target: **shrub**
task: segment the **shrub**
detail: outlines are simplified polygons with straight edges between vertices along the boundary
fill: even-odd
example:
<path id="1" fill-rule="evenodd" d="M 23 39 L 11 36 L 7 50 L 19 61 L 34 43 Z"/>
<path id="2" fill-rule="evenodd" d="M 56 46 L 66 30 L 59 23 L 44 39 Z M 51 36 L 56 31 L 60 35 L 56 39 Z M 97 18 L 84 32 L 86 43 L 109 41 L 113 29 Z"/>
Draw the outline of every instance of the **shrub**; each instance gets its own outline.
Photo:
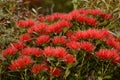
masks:
<path id="1" fill-rule="evenodd" d="M 112 16 L 109 14 L 97 9 L 87 9 L 81 8 L 83 9 L 74 10 L 68 13 L 54 13 L 50 15 L 37 17 L 37 19 L 33 20 L 19 20 L 16 24 L 17 29 L 22 30 L 23 30 L 23 34 L 22 34 L 17 42 L 11 43 L 10 44 L 2 53 L 2 62 L 1 71 L 2 79 L 12 79 L 17 80 L 19 79 L 24 80 L 39 79 L 46 80 L 51 79 L 49 80 L 56 79 L 64 80 L 68 79 L 73 80 L 79 79 L 81 80 L 88 79 L 106 79 L 111 78 L 112 80 L 114 76 L 113 74 L 116 69 L 116 65 L 120 63 L 119 49 L 120 51 L 120 39 L 114 35 L 113 34 L 110 30 L 106 29 L 107 25 L 111 23 Z"/>

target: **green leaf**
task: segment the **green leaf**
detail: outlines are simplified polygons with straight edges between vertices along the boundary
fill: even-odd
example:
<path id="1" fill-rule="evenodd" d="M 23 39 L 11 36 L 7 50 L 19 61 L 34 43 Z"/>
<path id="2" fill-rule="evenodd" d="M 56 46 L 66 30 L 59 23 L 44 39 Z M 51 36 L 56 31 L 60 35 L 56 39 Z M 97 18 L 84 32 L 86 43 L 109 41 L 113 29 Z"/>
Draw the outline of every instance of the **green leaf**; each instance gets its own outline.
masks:
<path id="1" fill-rule="evenodd" d="M 109 75 L 107 75 L 103 78 L 108 79 L 113 78 Z"/>
<path id="2" fill-rule="evenodd" d="M 98 80 L 103 80 L 102 77 L 98 77 Z"/>

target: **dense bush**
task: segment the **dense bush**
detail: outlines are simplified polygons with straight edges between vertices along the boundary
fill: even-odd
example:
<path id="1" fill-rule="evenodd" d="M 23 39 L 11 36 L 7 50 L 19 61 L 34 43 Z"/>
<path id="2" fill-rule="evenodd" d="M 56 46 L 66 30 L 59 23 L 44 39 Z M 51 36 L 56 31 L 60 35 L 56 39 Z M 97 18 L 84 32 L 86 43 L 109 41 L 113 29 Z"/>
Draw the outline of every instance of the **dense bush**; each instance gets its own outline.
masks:
<path id="1" fill-rule="evenodd" d="M 115 0 L 111 0 L 107 1 L 103 0 L 96 1 L 96 0 L 89 1 L 85 0 L 80 0 L 66 1 L 63 3 L 64 0 L 53 1 L 53 0 L 23 0 L 23 2 L 15 1 L 10 0 L 10 1 L 5 0 L 0 3 L 1 7 L 0 8 L 0 46 L 0 51 L 3 53 L 0 53 L 0 80 L 39 80 L 104 80 L 119 80 L 120 70 L 119 72 L 120 56 L 119 54 L 120 46 L 119 27 L 120 17 L 119 15 L 120 9 L 118 5 L 119 1 Z M 70 12 L 68 11 L 72 10 L 71 4 L 73 4 L 74 10 Z M 60 12 L 68 12 L 70 13 L 58 13 Z M 57 4 L 57 2 L 63 4 L 63 7 L 61 4 Z M 83 7 L 80 10 L 79 7 Z"/>
<path id="2" fill-rule="evenodd" d="M 35 79 L 36 80 L 40 79 L 45 80 L 55 80 L 53 79 L 62 80 L 74 80 L 95 79 L 93 80 L 100 79 L 98 80 L 105 79 L 113 79 L 114 77 L 113 73 L 116 71 L 117 64 L 119 64 L 120 62 L 120 58 L 119 53 L 120 47 L 119 43 L 120 41 L 119 37 L 115 36 L 112 32 L 105 28 L 110 24 L 110 23 L 112 19 L 112 16 L 98 9 L 87 9 L 81 8 L 83 9 L 74 10 L 68 13 L 54 13 L 51 15 L 41 16 L 37 17 L 37 19 L 20 20 L 16 23 L 16 27 L 22 32 L 22 34 L 17 42 L 11 43 L 10 44 L 4 51 L 3 49 L 2 58 L 3 56 L 2 64 L 1 68 L 2 78 L 6 80 L 9 78 L 11 80 L 11 79 L 18 80 L 18 79 L 25 80 L 31 80 Z"/>

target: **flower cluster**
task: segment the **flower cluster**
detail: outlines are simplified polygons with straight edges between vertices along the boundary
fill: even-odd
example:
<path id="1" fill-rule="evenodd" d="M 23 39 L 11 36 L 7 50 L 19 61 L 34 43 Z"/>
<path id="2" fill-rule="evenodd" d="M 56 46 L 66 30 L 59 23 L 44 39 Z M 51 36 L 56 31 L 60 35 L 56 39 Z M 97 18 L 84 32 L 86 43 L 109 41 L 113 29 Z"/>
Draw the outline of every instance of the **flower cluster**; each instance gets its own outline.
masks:
<path id="1" fill-rule="evenodd" d="M 85 58 L 87 53 L 92 53 L 89 55 L 93 55 L 95 58 L 105 60 L 111 60 L 112 58 L 112 62 L 116 63 L 120 63 L 120 57 L 119 53 L 120 47 L 120 39 L 115 37 L 108 29 L 100 29 L 98 25 L 101 22 L 96 18 L 98 17 L 102 18 L 103 22 L 104 20 L 108 21 L 111 19 L 111 15 L 97 9 L 80 9 L 72 11 L 69 13 L 54 13 L 51 15 L 44 16 L 40 16 L 39 15 L 38 20 L 21 20 L 17 22 L 17 26 L 18 28 L 22 28 L 26 31 L 19 38 L 19 42 L 13 43 L 12 43 L 4 50 L 3 51 L 3 55 L 6 59 L 10 57 L 11 59 L 14 58 L 9 65 L 8 69 L 13 70 L 20 70 L 25 68 L 28 66 L 29 69 L 31 73 L 36 74 L 41 74 L 41 72 L 46 72 L 48 76 L 52 76 L 59 77 L 62 73 L 66 75 L 66 74 L 69 75 L 63 70 L 68 71 L 68 67 L 67 69 L 65 68 L 71 65 L 75 67 L 75 68 L 80 64 L 82 60 L 80 55 L 85 54 Z M 13 57 L 11 56 L 16 56 L 16 53 L 18 57 Z M 98 29 L 95 28 L 97 25 Z M 104 47 L 106 49 L 103 49 L 103 45 Z M 81 54 L 76 54 L 79 53 Z"/>

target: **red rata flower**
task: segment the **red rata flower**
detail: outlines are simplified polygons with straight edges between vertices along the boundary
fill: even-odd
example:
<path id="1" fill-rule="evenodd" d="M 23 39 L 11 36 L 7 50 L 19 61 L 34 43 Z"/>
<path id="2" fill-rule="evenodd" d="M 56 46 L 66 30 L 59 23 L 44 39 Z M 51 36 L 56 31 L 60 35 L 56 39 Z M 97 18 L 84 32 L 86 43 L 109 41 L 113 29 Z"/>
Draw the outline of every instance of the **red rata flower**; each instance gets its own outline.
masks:
<path id="1" fill-rule="evenodd" d="M 37 57 L 40 57 L 42 54 L 42 50 L 38 48 L 28 48 L 30 47 L 23 49 L 21 53 L 23 55 L 29 55 L 27 56 L 32 55 L 33 55 Z"/>
<path id="2" fill-rule="evenodd" d="M 52 47 L 45 47 L 43 53 L 46 57 L 49 57 L 54 55 L 55 53 L 55 49 Z"/>
<path id="3" fill-rule="evenodd" d="M 95 55 L 99 58 L 102 59 L 115 59 L 118 55 L 117 51 L 115 50 L 109 50 L 105 49 L 101 49 L 97 52 L 96 53 Z"/>
<path id="4" fill-rule="evenodd" d="M 66 46 L 71 49 L 79 50 L 80 48 L 80 43 L 76 41 L 68 41 L 70 42 L 66 43 Z"/>
<path id="5" fill-rule="evenodd" d="M 89 25 L 93 26 L 97 24 L 97 20 L 93 18 L 87 18 L 85 21 L 87 25 Z"/>
<path id="6" fill-rule="evenodd" d="M 61 59 L 65 57 L 67 54 L 67 52 L 65 48 L 60 47 L 56 47 L 55 50 L 55 55 L 54 56 Z"/>
<path id="7" fill-rule="evenodd" d="M 42 15 L 41 14 L 38 18 L 39 21 L 43 22 L 45 19 L 46 18 Z"/>
<path id="8" fill-rule="evenodd" d="M 27 33 L 23 34 L 20 36 L 20 41 L 27 42 L 31 42 L 31 36 Z"/>
<path id="9" fill-rule="evenodd" d="M 93 51 L 94 49 L 94 45 L 92 43 L 88 42 L 83 42 L 80 44 L 80 48 L 89 52 L 89 51 Z"/>
<path id="10" fill-rule="evenodd" d="M 29 29 L 28 28 L 28 33 L 33 34 L 31 33 L 37 32 L 41 34 L 47 33 L 46 32 L 46 28 L 49 26 L 45 23 L 39 23 L 41 24 L 37 24 Z"/>
<path id="11" fill-rule="evenodd" d="M 45 71 L 49 69 L 49 67 L 45 64 L 34 64 L 31 69 L 31 71 L 33 74 L 37 74 L 41 72 L 41 71 Z"/>
<path id="12" fill-rule="evenodd" d="M 67 37 L 71 37 L 74 33 L 73 31 L 67 31 L 66 35 Z"/>
<path id="13" fill-rule="evenodd" d="M 77 22 L 78 22 L 82 24 L 85 23 L 85 22 L 87 18 L 85 15 L 80 15 L 76 18 Z"/>
<path id="14" fill-rule="evenodd" d="M 64 59 L 65 62 L 69 64 L 69 63 L 73 63 L 71 64 L 75 63 L 75 57 L 73 55 L 69 54 L 67 54 Z"/>
<path id="15" fill-rule="evenodd" d="M 13 47 L 10 47 L 6 48 L 4 51 L 3 49 L 3 54 L 1 54 L 5 57 L 7 57 L 9 55 L 13 55 L 17 53 L 15 52 L 19 51 L 15 48 Z"/>
<path id="16" fill-rule="evenodd" d="M 66 41 L 65 37 L 63 36 L 55 36 L 52 41 L 53 41 L 54 44 L 60 44 L 65 45 Z"/>
<path id="17" fill-rule="evenodd" d="M 68 27 L 71 27 L 71 23 L 68 21 L 62 20 L 58 22 L 57 22 L 62 28 L 66 27 L 70 28 Z"/>
<path id="18" fill-rule="evenodd" d="M 57 32 L 55 33 L 60 33 L 62 31 L 62 27 L 60 26 L 58 22 L 57 22 L 53 24 L 52 24 L 48 27 L 46 28 L 46 32 L 50 33 Z"/>
<path id="19" fill-rule="evenodd" d="M 48 43 L 50 41 L 50 37 L 47 35 L 43 35 L 38 37 L 37 36 L 36 43 L 39 45 L 43 43 Z"/>
<path id="20" fill-rule="evenodd" d="M 108 20 L 112 18 L 112 16 L 110 14 L 102 13 L 101 16 L 103 19 Z"/>
<path id="21" fill-rule="evenodd" d="M 58 77 L 61 75 L 62 71 L 60 68 L 52 68 L 50 71 L 50 75 Z"/>
<path id="22" fill-rule="evenodd" d="M 22 57 L 21 57 L 16 60 L 12 61 L 10 66 L 8 68 L 11 70 L 15 70 L 24 68 L 33 62 L 33 61 L 30 57 L 24 56 Z"/>
<path id="23" fill-rule="evenodd" d="M 35 22 L 33 21 L 35 20 L 19 20 L 17 23 L 17 27 L 28 27 L 33 26 Z"/>
<path id="24" fill-rule="evenodd" d="M 12 43 L 8 46 L 11 47 L 16 48 L 18 50 L 23 49 L 25 46 L 25 44 L 21 42 L 16 43 L 18 42 L 14 43 Z"/>
<path id="25" fill-rule="evenodd" d="M 113 59 L 113 63 L 120 63 L 120 56 L 117 56 L 117 57 Z"/>

